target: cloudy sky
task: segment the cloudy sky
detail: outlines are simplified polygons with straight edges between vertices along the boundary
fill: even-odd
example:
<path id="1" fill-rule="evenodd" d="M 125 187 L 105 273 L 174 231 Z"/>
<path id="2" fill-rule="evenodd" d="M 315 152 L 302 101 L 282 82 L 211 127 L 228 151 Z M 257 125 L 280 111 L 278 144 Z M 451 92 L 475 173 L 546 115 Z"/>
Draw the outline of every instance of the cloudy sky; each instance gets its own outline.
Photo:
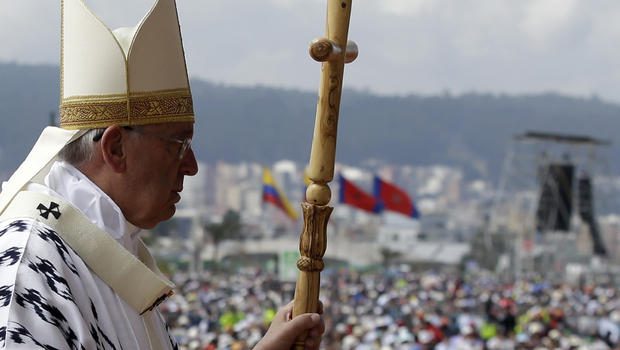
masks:
<path id="1" fill-rule="evenodd" d="M 438 94 L 449 91 L 453 94 L 469 92 L 521 94 L 553 91 L 584 97 L 595 95 L 613 102 L 620 101 L 620 1 L 615 0 L 354 0 L 349 35 L 359 46 L 360 56 L 345 68 L 345 86 L 382 94 Z M 321 64 L 312 61 L 307 52 L 309 41 L 324 35 L 326 0 L 177 0 L 190 76 L 224 84 L 275 86 L 317 91 Z M 7 62 L 59 64 L 60 1 L 42 0 L 0 1 L 0 61 Z M 85 0 L 88 5 L 112 28 L 135 25 L 151 6 L 152 0 Z"/>

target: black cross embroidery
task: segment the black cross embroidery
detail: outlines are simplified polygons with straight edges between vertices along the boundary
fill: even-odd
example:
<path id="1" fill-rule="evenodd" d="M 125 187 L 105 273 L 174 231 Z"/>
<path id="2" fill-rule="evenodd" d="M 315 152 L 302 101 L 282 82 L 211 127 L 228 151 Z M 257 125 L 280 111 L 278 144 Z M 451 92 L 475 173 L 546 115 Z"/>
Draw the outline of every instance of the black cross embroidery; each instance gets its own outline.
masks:
<path id="1" fill-rule="evenodd" d="M 40 203 L 36 209 L 38 209 L 40 213 L 40 216 L 45 217 L 43 218 L 48 219 L 50 213 L 55 217 L 53 218 L 58 219 L 61 215 L 60 211 L 59 210 L 59 204 L 55 203 L 56 202 L 51 202 L 49 208 L 48 208 L 41 203 Z"/>

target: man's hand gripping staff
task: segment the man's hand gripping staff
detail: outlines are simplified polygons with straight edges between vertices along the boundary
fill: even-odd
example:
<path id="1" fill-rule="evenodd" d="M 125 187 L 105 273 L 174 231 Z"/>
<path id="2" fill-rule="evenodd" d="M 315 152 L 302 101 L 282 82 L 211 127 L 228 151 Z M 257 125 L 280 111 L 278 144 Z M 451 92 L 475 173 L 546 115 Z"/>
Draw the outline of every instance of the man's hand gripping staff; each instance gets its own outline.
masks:
<path id="1" fill-rule="evenodd" d="M 296 265 L 300 270 L 295 291 L 293 317 L 306 313 L 315 313 L 319 311 L 319 296 L 320 274 L 324 266 L 322 259 L 327 246 L 326 231 L 328 221 L 333 208 L 327 205 L 332 195 L 328 183 L 333 180 L 339 109 L 342 87 L 344 64 L 351 62 L 357 57 L 358 51 L 356 44 L 347 40 L 352 0 L 327 0 L 327 11 L 326 38 L 315 39 L 310 46 L 310 55 L 316 60 L 322 62 L 321 79 L 319 89 L 315 123 L 308 175 L 312 182 L 306 192 L 307 203 L 302 203 L 304 225 L 300 239 L 300 257 Z M 292 349 L 299 350 L 304 349 L 307 332 L 296 339 Z"/>

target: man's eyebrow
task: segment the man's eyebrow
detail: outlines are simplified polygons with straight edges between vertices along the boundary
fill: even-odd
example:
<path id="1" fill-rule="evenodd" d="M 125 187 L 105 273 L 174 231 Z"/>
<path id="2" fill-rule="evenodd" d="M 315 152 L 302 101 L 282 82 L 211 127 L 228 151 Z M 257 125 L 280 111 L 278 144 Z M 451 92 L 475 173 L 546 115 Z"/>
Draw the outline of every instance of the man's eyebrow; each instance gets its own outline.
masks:
<path id="1" fill-rule="evenodd" d="M 161 131 L 162 133 L 170 136 L 171 137 L 176 137 L 180 138 L 192 136 L 194 133 L 194 129 L 192 128 L 182 128 L 184 129 L 172 130 L 162 129 Z"/>
<path id="2" fill-rule="evenodd" d="M 188 137 L 193 136 L 194 132 L 193 130 L 189 129 L 185 130 L 183 130 L 176 133 L 175 134 L 176 136 L 183 137 Z"/>

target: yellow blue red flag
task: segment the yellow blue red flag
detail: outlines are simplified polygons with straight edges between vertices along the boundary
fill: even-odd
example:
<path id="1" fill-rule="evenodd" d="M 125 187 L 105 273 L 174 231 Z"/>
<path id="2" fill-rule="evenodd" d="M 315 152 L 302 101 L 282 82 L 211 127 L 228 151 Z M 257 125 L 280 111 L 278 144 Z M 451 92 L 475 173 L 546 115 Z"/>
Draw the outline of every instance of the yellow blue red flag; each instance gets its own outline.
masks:
<path id="1" fill-rule="evenodd" d="M 283 192 L 277 187 L 269 169 L 265 167 L 263 169 L 263 201 L 270 203 L 276 206 L 285 212 L 291 219 L 296 220 L 298 219 L 298 215 L 296 211 L 292 208 L 288 200 Z"/>

